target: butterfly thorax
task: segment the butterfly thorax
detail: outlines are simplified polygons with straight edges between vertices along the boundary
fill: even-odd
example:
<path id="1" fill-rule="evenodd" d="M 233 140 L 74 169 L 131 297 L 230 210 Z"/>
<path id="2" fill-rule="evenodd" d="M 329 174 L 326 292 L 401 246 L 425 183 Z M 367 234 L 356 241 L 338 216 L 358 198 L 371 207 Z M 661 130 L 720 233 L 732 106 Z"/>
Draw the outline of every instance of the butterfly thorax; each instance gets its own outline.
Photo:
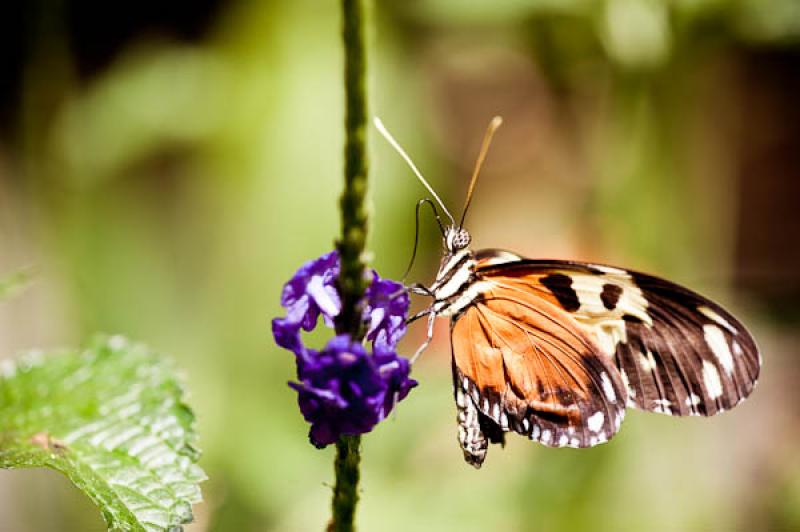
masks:
<path id="1" fill-rule="evenodd" d="M 435 281 L 430 289 L 435 298 L 433 309 L 436 315 L 443 316 L 455 316 L 475 301 L 479 295 L 476 268 L 477 263 L 474 253 L 468 246 L 470 240 L 469 235 L 464 229 L 452 227 L 445 234 L 445 247 L 448 251 L 443 258 Z"/>

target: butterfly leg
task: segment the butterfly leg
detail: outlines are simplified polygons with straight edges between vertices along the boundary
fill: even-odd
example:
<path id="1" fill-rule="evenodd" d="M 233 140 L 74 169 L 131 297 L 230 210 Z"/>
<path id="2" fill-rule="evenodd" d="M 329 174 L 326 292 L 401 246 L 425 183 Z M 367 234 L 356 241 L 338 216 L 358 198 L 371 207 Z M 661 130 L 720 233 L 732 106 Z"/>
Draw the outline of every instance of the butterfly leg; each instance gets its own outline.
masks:
<path id="1" fill-rule="evenodd" d="M 415 283 L 408 286 L 407 289 L 409 292 L 419 295 L 423 295 L 431 297 L 435 297 L 433 293 L 429 288 L 425 286 L 420 283 Z"/>
<path id="2" fill-rule="evenodd" d="M 421 346 L 417 350 L 410 360 L 412 365 L 427 347 L 428 347 L 432 340 L 433 336 L 434 323 L 436 316 L 435 312 L 432 311 L 432 309 L 427 309 L 422 312 L 427 312 L 428 317 L 427 326 L 427 335 L 425 340 Z"/>

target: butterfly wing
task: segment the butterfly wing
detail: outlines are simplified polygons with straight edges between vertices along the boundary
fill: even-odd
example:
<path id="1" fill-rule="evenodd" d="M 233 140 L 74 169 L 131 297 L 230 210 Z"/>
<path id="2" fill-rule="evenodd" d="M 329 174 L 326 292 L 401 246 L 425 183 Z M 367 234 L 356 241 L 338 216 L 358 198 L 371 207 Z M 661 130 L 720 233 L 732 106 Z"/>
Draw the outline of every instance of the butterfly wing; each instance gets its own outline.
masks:
<path id="1" fill-rule="evenodd" d="M 530 290 L 563 309 L 595 338 L 605 354 L 613 361 L 626 385 L 629 405 L 640 409 L 673 415 L 696 415 L 709 416 L 732 408 L 751 393 L 758 378 L 761 359 L 753 338 L 740 322 L 724 309 L 701 295 L 673 283 L 650 275 L 604 266 L 574 262 L 525 260 L 487 250 L 479 257 L 478 270 L 481 276 L 503 286 Z"/>
<path id="2" fill-rule="evenodd" d="M 458 436 L 468 462 L 479 467 L 485 457 L 488 441 L 502 441 L 502 431 L 515 431 L 549 446 L 587 447 L 606 441 L 617 432 L 624 416 L 627 393 L 619 373 L 588 332 L 581 328 L 569 313 L 535 292 L 502 283 L 502 279 L 486 278 L 480 281 L 480 298 L 467 307 L 451 323 L 454 383 L 460 431 Z"/>

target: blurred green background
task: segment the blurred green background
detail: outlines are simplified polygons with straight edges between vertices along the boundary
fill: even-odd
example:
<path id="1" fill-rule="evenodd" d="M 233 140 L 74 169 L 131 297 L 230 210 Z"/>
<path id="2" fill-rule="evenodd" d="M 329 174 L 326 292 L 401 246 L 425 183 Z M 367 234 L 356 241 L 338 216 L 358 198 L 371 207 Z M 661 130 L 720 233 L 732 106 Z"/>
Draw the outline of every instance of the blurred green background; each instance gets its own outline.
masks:
<path id="1" fill-rule="evenodd" d="M 764 353 L 764 372 L 753 397 L 734 411 L 712 419 L 681 419 L 631 412 L 613 443 L 588 450 L 552 450 L 512 437 L 504 450 L 494 447 L 480 472 L 464 464 L 456 440 L 446 323 L 440 320 L 436 341 L 413 371 L 420 384 L 390 419 L 364 438 L 361 531 L 608 530 L 800 530 L 800 109 L 800 4 L 796 0 L 380 1 L 371 7 L 369 41 L 371 112 L 380 115 L 454 211 L 459 211 L 481 136 L 491 115 L 504 115 L 467 221 L 477 247 L 506 247 L 528 256 L 593 260 L 649 271 L 682 282 L 720 301 L 750 325 Z M 306 442 L 307 427 L 285 382 L 295 376 L 292 357 L 272 345 L 268 320 L 279 313 L 279 290 L 299 264 L 330 249 L 337 234 L 343 139 L 342 59 L 337 2 L 302 0 L 289 2 L 197 0 L 193 2 L 7 1 L 0 10 L 0 277 L 29 268 L 33 284 L 0 304 L 0 358 L 28 349 L 79 345 L 97 331 L 126 334 L 174 357 L 185 371 L 209 477 L 191 531 L 321 531 L 329 515 L 333 450 L 317 451 Z M 405 268 L 413 242 L 413 203 L 425 193 L 391 149 L 371 130 L 371 250 L 379 273 L 396 279 Z M 103 530 L 98 512 L 58 474 L 44 471 L 0 471 L 0 531 Z M 423 221 L 422 252 L 411 279 L 430 283 L 439 260 L 439 235 L 428 218 Z M 414 326 L 402 345 L 409 354 L 422 339 L 423 328 Z"/>

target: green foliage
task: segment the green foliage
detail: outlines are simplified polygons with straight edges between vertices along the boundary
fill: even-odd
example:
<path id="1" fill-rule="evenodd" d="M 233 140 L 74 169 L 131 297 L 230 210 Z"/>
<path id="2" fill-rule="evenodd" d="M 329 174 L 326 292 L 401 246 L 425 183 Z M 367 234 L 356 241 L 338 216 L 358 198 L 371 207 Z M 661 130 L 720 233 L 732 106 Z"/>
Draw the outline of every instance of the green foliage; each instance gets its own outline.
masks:
<path id="1" fill-rule="evenodd" d="M 73 352 L 47 357 L 33 353 L 0 367 L 0 468 L 46 467 L 61 471 L 100 508 L 110 530 L 129 531 L 181 530 L 181 524 L 192 521 L 192 504 L 201 500 L 198 483 L 206 478 L 196 462 L 200 454 L 194 446 L 193 413 L 183 401 L 184 392 L 169 364 L 143 346 L 131 344 L 120 336 L 99 339 L 82 353 Z"/>

